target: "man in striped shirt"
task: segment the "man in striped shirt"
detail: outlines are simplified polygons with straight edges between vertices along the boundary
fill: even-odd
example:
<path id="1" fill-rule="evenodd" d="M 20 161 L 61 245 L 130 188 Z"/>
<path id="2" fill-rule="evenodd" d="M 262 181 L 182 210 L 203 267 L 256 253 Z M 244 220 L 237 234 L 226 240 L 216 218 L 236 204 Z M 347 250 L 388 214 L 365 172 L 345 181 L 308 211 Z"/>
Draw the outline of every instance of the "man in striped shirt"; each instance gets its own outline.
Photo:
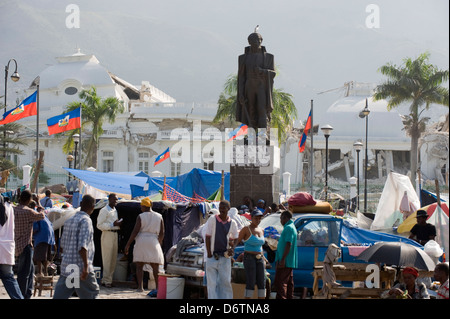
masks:
<path id="1" fill-rule="evenodd" d="M 434 278 L 438 281 L 440 282 L 440 286 L 437 292 L 437 299 L 449 299 L 449 267 L 448 263 L 441 263 L 437 265 L 436 266 L 434 272 Z"/>
<path id="2" fill-rule="evenodd" d="M 25 190 L 21 192 L 19 199 L 19 204 L 14 209 L 15 233 L 14 237 L 15 239 L 15 254 L 18 258 L 17 281 L 23 296 L 26 299 L 31 298 L 33 287 L 34 271 L 33 254 L 34 252 L 32 243 L 33 225 L 35 221 L 43 220 L 45 216 L 43 212 L 37 212 L 28 207 L 32 197 L 30 190 Z"/>

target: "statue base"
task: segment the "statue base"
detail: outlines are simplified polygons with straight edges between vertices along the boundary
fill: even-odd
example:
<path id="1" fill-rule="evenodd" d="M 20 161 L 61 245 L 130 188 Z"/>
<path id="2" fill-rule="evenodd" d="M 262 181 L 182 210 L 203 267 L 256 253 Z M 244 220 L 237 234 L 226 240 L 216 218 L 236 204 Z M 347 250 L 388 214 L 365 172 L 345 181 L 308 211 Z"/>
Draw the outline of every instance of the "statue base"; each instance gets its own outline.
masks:
<path id="1" fill-rule="evenodd" d="M 280 188 L 280 149 L 272 145 L 267 146 L 243 145 L 234 145 L 233 160 L 230 166 L 230 202 L 232 207 L 237 207 L 243 204 L 243 197 L 248 196 L 254 200 L 256 206 L 258 199 L 263 199 L 267 206 L 279 202 Z"/>

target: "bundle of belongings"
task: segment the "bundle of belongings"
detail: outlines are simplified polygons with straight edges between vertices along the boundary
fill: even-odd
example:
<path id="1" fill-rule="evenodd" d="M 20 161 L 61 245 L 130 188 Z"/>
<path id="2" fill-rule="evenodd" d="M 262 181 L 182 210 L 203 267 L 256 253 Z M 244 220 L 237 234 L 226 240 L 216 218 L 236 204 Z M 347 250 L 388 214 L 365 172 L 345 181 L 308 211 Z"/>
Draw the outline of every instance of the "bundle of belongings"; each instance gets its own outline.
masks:
<path id="1" fill-rule="evenodd" d="M 317 202 L 310 193 L 303 192 L 298 192 L 290 197 L 288 200 L 289 210 L 293 213 L 324 213 L 328 214 L 328 213 L 332 212 L 332 207 L 330 203 L 326 202 Z"/>

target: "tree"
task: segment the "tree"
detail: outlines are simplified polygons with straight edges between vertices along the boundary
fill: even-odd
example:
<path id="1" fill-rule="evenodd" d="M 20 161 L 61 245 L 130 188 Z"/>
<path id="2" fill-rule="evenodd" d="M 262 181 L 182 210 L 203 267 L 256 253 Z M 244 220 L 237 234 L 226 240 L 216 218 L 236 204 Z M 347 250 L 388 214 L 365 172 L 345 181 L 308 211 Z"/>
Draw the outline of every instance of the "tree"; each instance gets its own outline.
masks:
<path id="1" fill-rule="evenodd" d="M 271 115 L 271 120 L 270 127 L 278 129 L 278 139 L 279 143 L 285 140 L 287 136 L 292 129 L 294 120 L 297 119 L 297 110 L 292 98 L 293 98 L 291 94 L 284 92 L 280 89 L 274 88 L 272 96 L 274 108 Z M 232 74 L 228 77 L 225 83 L 223 92 L 220 94 L 218 102 L 218 109 L 212 122 L 217 123 L 226 121 L 233 125 L 236 121 L 236 115 L 237 81 L 237 75 Z"/>
<path id="2" fill-rule="evenodd" d="M 399 66 L 389 63 L 381 67 L 379 71 L 389 79 L 377 87 L 374 96 L 374 100 L 379 100 L 386 99 L 388 102 L 388 111 L 406 102 L 411 103 L 409 109 L 409 114 L 404 117 L 405 130 L 411 136 L 411 167 L 411 181 L 415 182 L 418 160 L 418 143 L 422 133 L 424 132 L 428 118 L 423 116 L 423 112 L 429 109 L 432 104 L 437 104 L 449 107 L 449 92 L 447 88 L 440 85 L 448 80 L 449 74 L 449 70 L 440 70 L 435 66 L 428 63 L 429 57 L 429 53 L 423 53 L 416 59 L 407 58 L 403 60 L 403 64 Z"/>
<path id="3" fill-rule="evenodd" d="M 116 97 L 108 97 L 104 99 L 97 95 L 96 87 L 91 87 L 90 89 L 81 91 L 79 97 L 85 101 L 81 102 L 73 102 L 68 105 L 65 112 L 71 111 L 81 106 L 82 122 L 82 128 L 83 132 L 88 126 L 91 134 L 81 147 L 85 156 L 83 167 L 97 167 L 97 153 L 100 137 L 103 133 L 103 124 L 106 119 L 111 124 L 115 122 L 116 117 L 119 113 L 123 113 L 124 109 L 123 102 L 118 100 Z M 67 140 L 63 147 L 64 153 L 69 153 L 73 148 L 74 143 L 73 136 L 76 133 L 81 134 L 79 129 L 69 131 L 69 135 Z"/>
<path id="4" fill-rule="evenodd" d="M 16 146 L 28 145 L 22 140 L 14 137 L 14 133 L 19 132 L 23 127 L 19 124 L 15 122 L 1 125 L 0 126 L 0 171 L 8 169 L 14 169 L 15 165 L 7 155 L 20 155 L 24 152 Z"/>

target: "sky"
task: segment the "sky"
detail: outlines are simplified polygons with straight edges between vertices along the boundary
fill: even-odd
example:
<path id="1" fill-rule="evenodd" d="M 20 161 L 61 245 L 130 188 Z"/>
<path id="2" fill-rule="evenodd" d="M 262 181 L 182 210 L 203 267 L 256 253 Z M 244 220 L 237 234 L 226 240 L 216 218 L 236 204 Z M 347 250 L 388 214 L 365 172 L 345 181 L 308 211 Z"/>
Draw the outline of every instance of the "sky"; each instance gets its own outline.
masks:
<path id="1" fill-rule="evenodd" d="M 48 66 L 56 63 L 55 57 L 74 54 L 78 47 L 84 54 L 94 54 L 105 68 L 125 80 L 138 86 L 145 80 L 175 98 L 179 102 L 216 103 L 228 76 L 237 72 L 237 59 L 247 45 L 247 38 L 257 24 L 267 51 L 274 54 L 278 72 L 274 86 L 292 94 L 301 120 L 306 119 L 312 99 L 319 113 L 324 111 L 343 94 L 341 87 L 348 81 L 380 84 L 384 78 L 377 69 L 388 62 L 400 65 L 405 57 L 415 58 L 425 51 L 431 53 L 430 62 L 442 69 L 449 69 L 449 1 L 445 0 L 276 0 L 132 0 L 128 1 L 110 0 L 78 0 L 40 1 L 24 0 L 20 1 L 0 0 L 0 63 L 6 65 L 11 58 L 17 59 L 21 80 L 16 83 L 8 81 L 8 104 L 13 103 L 36 76 Z M 77 5 L 79 19 L 74 21 L 70 5 Z M 0 76 L 0 97 L 4 91 L 4 79 Z"/>

